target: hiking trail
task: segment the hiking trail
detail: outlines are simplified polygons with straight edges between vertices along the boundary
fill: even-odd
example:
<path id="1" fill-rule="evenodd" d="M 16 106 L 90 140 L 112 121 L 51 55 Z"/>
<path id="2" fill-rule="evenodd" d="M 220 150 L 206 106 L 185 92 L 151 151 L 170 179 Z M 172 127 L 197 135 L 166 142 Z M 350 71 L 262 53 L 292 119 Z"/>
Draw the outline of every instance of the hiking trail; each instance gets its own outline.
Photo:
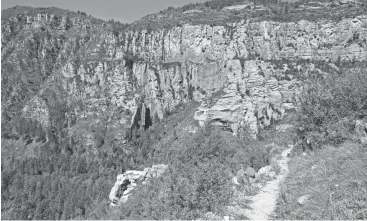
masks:
<path id="1" fill-rule="evenodd" d="M 246 216 L 251 220 L 269 220 L 274 211 L 276 207 L 277 197 L 278 199 L 279 193 L 280 183 L 284 180 L 287 175 L 289 170 L 288 165 L 289 158 L 288 156 L 294 146 L 291 146 L 287 149 L 281 152 L 281 158 L 277 161 L 280 168 L 280 172 L 275 179 L 267 182 L 260 190 L 257 194 L 248 198 L 252 203 L 248 206 L 252 209 L 245 209 L 244 214 Z"/>

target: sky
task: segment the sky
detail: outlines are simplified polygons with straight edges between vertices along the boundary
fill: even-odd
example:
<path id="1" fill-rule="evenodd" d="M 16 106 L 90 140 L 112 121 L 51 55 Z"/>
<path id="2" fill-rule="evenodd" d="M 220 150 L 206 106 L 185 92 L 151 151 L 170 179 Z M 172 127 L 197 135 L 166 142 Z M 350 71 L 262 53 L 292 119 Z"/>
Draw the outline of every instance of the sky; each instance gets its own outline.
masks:
<path id="1" fill-rule="evenodd" d="M 114 19 L 123 22 L 131 22 L 139 19 L 147 14 L 156 13 L 170 6 L 182 6 L 190 3 L 203 2 L 208 0 L 1 0 L 1 9 L 6 9 L 16 5 L 36 7 L 49 7 L 53 6 L 74 11 L 81 11 L 91 15 L 96 18 L 100 18 L 104 20 Z"/>

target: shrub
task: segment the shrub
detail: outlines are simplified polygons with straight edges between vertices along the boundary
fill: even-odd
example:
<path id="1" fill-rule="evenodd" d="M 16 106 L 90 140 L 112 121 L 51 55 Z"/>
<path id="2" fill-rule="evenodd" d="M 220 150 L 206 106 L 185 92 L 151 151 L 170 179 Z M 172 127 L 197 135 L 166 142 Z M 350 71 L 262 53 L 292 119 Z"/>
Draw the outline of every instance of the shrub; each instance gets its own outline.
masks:
<path id="1" fill-rule="evenodd" d="M 367 196 L 367 175 L 365 171 L 367 170 L 367 150 L 360 145 L 351 142 L 346 142 L 338 147 L 332 147 L 328 145 L 314 154 L 305 156 L 300 155 L 292 158 L 289 164 L 290 171 L 288 177 L 283 184 L 282 184 L 275 214 L 276 219 L 292 220 L 296 219 L 301 220 L 363 220 L 367 219 L 367 212 L 366 208 Z M 297 201 L 298 198 L 305 195 L 310 195 L 310 201 L 301 206 Z"/>
<path id="2" fill-rule="evenodd" d="M 367 73 L 362 70 L 358 72 L 343 73 L 339 74 L 321 75 L 317 73 L 312 73 L 305 82 L 304 89 L 302 94 L 297 102 L 298 110 L 297 124 L 298 128 L 297 134 L 298 140 L 302 142 L 303 150 L 307 147 L 311 148 L 317 148 L 326 143 L 333 144 L 339 144 L 350 137 L 350 134 L 354 128 L 354 120 L 363 117 L 367 115 Z"/>
<path id="3" fill-rule="evenodd" d="M 203 218 L 206 213 L 210 212 L 221 215 L 229 203 L 233 198 L 233 190 L 231 187 L 231 179 L 239 168 L 240 164 L 247 166 L 251 166 L 257 169 L 267 164 L 268 158 L 263 157 L 267 155 L 265 148 L 258 148 L 259 146 L 247 136 L 235 137 L 230 133 L 222 131 L 218 128 L 208 125 L 201 129 L 194 135 L 190 134 L 180 141 L 182 146 L 173 150 L 167 150 L 175 152 L 171 156 L 169 169 L 160 178 L 153 180 L 147 184 L 139 186 L 134 192 L 128 202 L 108 218 L 119 219 L 196 219 Z"/>

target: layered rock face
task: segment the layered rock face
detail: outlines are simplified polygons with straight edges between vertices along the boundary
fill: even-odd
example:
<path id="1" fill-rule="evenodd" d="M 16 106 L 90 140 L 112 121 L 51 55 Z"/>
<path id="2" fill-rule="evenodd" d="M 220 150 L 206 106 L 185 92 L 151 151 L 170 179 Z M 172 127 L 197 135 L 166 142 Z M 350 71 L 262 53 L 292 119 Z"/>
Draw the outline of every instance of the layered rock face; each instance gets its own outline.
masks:
<path id="1" fill-rule="evenodd" d="M 146 168 L 142 171 L 127 171 L 123 174 L 117 175 L 117 180 L 110 192 L 109 198 L 111 202 L 111 206 L 116 206 L 126 202 L 132 191 L 137 185 L 141 184 L 145 184 L 149 179 L 154 178 L 160 177 L 165 171 L 168 165 L 159 164 L 161 165 L 155 165 Z"/>
<path id="2" fill-rule="evenodd" d="M 116 55 L 113 59 L 126 59 L 118 56 L 128 52 L 136 59 L 133 63 L 131 71 L 142 93 L 144 106 L 144 112 L 148 107 L 151 119 L 155 116 L 163 118 L 165 110 L 169 110 L 179 103 L 191 100 L 202 101 L 211 97 L 213 93 L 220 91 L 224 92 L 210 108 L 205 101 L 197 113 L 196 118 L 202 125 L 204 121 L 213 120 L 218 124 L 230 126 L 234 133 L 243 125 L 248 125 L 255 133 L 260 125 L 269 125 L 271 121 L 280 119 L 286 110 L 292 108 L 291 100 L 299 92 L 300 84 L 292 75 L 306 72 L 310 67 L 295 67 L 291 70 L 287 65 L 280 67 L 274 64 L 277 60 L 292 58 L 329 61 L 344 60 L 362 60 L 366 58 L 366 41 L 367 31 L 366 26 L 367 16 L 361 16 L 356 18 L 344 20 L 338 23 L 326 22 L 320 24 L 304 21 L 293 23 L 262 22 L 258 23 L 236 23 L 226 27 L 222 26 L 194 26 L 186 25 L 169 30 L 131 32 L 111 38 L 106 43 L 113 44 L 119 41 L 122 45 L 120 49 L 112 47 L 110 54 Z M 136 108 L 131 101 L 131 112 Z M 142 122 L 147 118 L 142 115 Z M 120 99 L 124 96 L 121 92 Z M 122 68 L 123 73 L 127 71 Z"/>
<path id="3" fill-rule="evenodd" d="M 195 117 L 202 125 L 205 121 L 212 120 L 217 124 L 229 126 L 234 133 L 243 125 L 248 125 L 255 133 L 260 125 L 269 125 L 271 121 L 280 119 L 286 110 L 292 108 L 291 100 L 299 91 L 300 82 L 295 79 L 294 75 L 308 71 L 311 67 L 301 66 L 290 68 L 286 65 L 281 67 L 276 65 L 278 59 L 287 59 L 335 61 L 339 60 L 366 60 L 367 16 L 360 16 L 352 19 L 345 19 L 338 23 L 326 22 L 315 23 L 306 21 L 302 21 L 294 23 L 262 22 L 258 23 L 244 22 L 223 26 L 193 26 L 187 25 L 157 32 L 131 32 L 119 37 L 124 43 L 124 51 L 130 51 L 144 60 L 136 65 L 133 72 L 144 86 L 145 96 L 145 101 L 153 114 L 156 113 L 162 119 L 164 110 L 190 98 L 199 101 L 207 100 L 214 92 L 224 91 L 211 105 L 203 102 Z"/>
<path id="4" fill-rule="evenodd" d="M 274 120 L 280 119 L 287 109 L 293 109 L 291 102 L 300 90 L 301 82 L 294 77 L 314 69 L 311 65 L 279 65 L 279 61 L 285 59 L 334 61 L 339 60 L 365 60 L 367 56 L 367 16 L 360 16 L 335 22 L 328 21 L 312 22 L 304 21 L 284 23 L 269 21 L 257 22 L 245 21 L 224 26 L 194 25 L 185 25 L 167 30 L 118 32 L 106 24 L 95 24 L 88 20 L 64 17 L 53 27 L 48 23 L 41 27 L 29 25 L 15 27 L 12 41 L 5 35 L 2 64 L 3 70 L 3 113 L 7 113 L 10 121 L 19 116 L 35 119 L 46 128 L 56 124 L 55 115 L 59 115 L 66 128 L 67 138 L 73 147 L 96 148 L 103 146 L 107 138 L 119 146 L 123 144 L 122 140 L 135 130 L 148 127 L 154 120 L 163 118 L 166 111 L 172 110 L 176 105 L 194 100 L 202 103 L 195 117 L 201 125 L 208 121 L 218 125 L 229 127 L 235 134 L 240 127 L 248 126 L 256 133 L 259 127 L 268 125 Z M 30 91 L 27 85 L 31 84 L 34 90 Z M 59 114 L 60 106 L 65 107 Z"/>

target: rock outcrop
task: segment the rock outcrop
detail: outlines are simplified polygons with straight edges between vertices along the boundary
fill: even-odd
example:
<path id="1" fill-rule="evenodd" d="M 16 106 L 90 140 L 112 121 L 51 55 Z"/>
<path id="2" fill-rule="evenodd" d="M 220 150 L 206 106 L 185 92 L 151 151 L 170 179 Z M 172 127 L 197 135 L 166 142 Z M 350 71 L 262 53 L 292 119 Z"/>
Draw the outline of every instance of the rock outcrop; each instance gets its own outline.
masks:
<path id="1" fill-rule="evenodd" d="M 309 67 L 295 67 L 291 68 L 286 65 L 279 67 L 275 64 L 277 60 L 293 58 L 330 61 L 343 60 L 364 60 L 366 56 L 366 45 L 364 41 L 367 32 L 365 26 L 367 20 L 365 16 L 361 16 L 351 19 L 346 19 L 338 23 L 332 22 L 326 22 L 319 24 L 306 21 L 301 21 L 293 23 L 283 23 L 266 21 L 257 23 L 234 23 L 227 26 L 185 25 L 168 30 L 151 32 L 145 30 L 138 32 L 131 32 L 114 37 L 112 42 L 119 41 L 123 43 L 122 52 L 128 51 L 142 59 L 132 65 L 132 73 L 144 93 L 145 108 L 149 108 L 150 115 L 163 118 L 164 112 L 173 108 L 177 104 L 187 102 L 191 99 L 202 101 L 211 97 L 215 92 L 224 91 L 223 95 L 217 99 L 213 106 L 209 107 L 203 104 L 198 111 L 195 118 L 202 124 L 206 121 L 214 121 L 218 124 L 230 127 L 235 134 L 240 126 L 247 125 L 256 133 L 259 126 L 269 125 L 271 121 L 281 119 L 286 110 L 293 108 L 291 102 L 295 95 L 299 92 L 301 83 L 293 76 L 297 73 L 307 71 Z"/>
<path id="2" fill-rule="evenodd" d="M 80 18 L 70 15 L 50 16 L 46 19 L 41 16 L 40 20 L 48 25 L 40 27 L 24 27 L 29 21 L 32 26 L 35 20 L 20 16 L 15 26 L 12 18 L 3 21 L 2 77 L 4 83 L 2 99 L 4 113 L 8 114 L 9 122 L 20 116 L 39 121 L 46 128 L 52 126 L 55 113 L 68 125 L 68 139 L 72 141 L 77 148 L 87 148 L 95 151 L 105 143 L 101 138 L 101 133 L 115 141 L 117 146 L 123 146 L 123 141 L 133 134 L 133 131 L 148 128 L 154 119 L 162 119 L 167 111 L 174 109 L 176 105 L 196 100 L 203 103 L 194 117 L 201 125 L 208 122 L 224 127 L 236 134 L 242 127 L 249 127 L 255 134 L 258 129 L 282 118 L 287 110 L 294 108 L 292 102 L 301 91 L 302 83 L 297 76 L 302 76 L 311 71 L 321 71 L 312 66 L 312 62 L 325 61 L 364 61 L 367 56 L 367 15 L 361 15 L 336 21 L 323 20 L 316 22 L 304 20 L 292 22 L 256 21 L 245 20 L 224 25 L 199 25 L 185 24 L 168 29 L 127 31 L 119 32 L 107 25 L 86 17 Z M 57 105 L 67 107 L 64 113 L 57 113 Z M 32 102 L 33 96 L 37 96 L 37 102 Z M 35 114 L 31 114 L 32 110 L 37 110 Z"/>
<path id="3" fill-rule="evenodd" d="M 136 170 L 127 171 L 123 174 L 117 176 L 117 180 L 115 184 L 111 190 L 109 196 L 111 202 L 111 206 L 116 206 L 126 202 L 132 191 L 137 185 L 144 184 L 151 178 L 156 178 L 162 175 L 167 167 L 167 165 L 159 164 L 161 165 L 155 165 L 146 168 L 142 171 L 134 171 Z"/>

